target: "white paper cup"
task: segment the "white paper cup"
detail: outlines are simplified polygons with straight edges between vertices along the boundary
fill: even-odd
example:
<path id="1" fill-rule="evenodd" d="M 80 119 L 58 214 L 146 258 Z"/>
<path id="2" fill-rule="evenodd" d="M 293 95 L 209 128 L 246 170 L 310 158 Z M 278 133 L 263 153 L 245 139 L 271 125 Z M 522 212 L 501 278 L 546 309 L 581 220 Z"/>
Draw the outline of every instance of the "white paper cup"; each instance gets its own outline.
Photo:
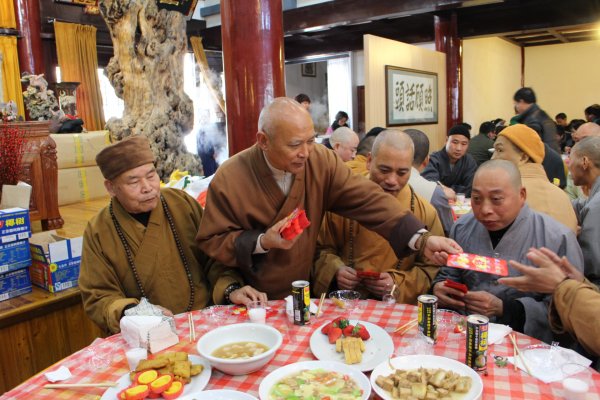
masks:
<path id="1" fill-rule="evenodd" d="M 591 374 L 588 368 L 579 364 L 569 363 L 562 366 L 562 371 L 565 377 L 562 381 L 562 385 L 564 390 L 564 398 L 568 400 L 586 400 L 586 395 L 592 383 Z"/>
<path id="2" fill-rule="evenodd" d="M 129 367 L 131 371 L 135 370 L 140 361 L 146 359 L 147 357 L 147 349 L 143 348 L 135 348 L 128 350 L 125 352 Z"/>
<path id="3" fill-rule="evenodd" d="M 266 313 L 267 303 L 260 301 L 255 301 L 248 304 L 247 307 L 248 311 L 248 315 L 250 322 L 254 323 L 265 324 L 266 322 Z"/>
<path id="4" fill-rule="evenodd" d="M 462 205 L 465 203 L 466 197 L 464 193 L 456 193 L 456 204 L 458 205 Z"/>

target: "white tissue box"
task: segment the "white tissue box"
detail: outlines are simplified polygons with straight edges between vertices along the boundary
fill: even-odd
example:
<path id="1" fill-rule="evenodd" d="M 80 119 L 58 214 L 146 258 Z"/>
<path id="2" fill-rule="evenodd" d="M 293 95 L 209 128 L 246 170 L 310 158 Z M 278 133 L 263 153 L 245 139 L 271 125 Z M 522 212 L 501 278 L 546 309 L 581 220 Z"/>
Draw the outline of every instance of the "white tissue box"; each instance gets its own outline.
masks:
<path id="1" fill-rule="evenodd" d="M 120 326 L 122 335 L 130 348 L 140 347 L 146 348 L 153 354 L 179 343 L 179 339 L 177 335 L 171 328 L 169 322 L 162 317 L 156 316 L 124 316 L 120 322 Z"/>

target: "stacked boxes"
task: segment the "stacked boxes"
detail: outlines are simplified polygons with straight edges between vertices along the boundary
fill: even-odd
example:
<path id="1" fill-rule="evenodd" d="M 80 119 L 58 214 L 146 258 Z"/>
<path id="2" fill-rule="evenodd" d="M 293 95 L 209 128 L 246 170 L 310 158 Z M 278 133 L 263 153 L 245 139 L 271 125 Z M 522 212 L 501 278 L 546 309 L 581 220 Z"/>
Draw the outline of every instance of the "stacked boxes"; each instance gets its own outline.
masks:
<path id="1" fill-rule="evenodd" d="M 29 249 L 29 244 L 27 239 L 31 236 L 31 231 L 29 215 L 29 211 L 21 208 L 11 208 L 0 210 L 0 301 L 6 300 L 27 293 L 31 292 L 32 288 L 28 268 L 31 264 L 31 255 Z"/>
<path id="2" fill-rule="evenodd" d="M 34 234 L 29 241 L 30 245 L 32 261 L 30 269 L 32 283 L 54 293 L 59 292 L 77 286 L 81 257 L 82 245 L 83 237 L 68 239 L 56 235 L 56 231 L 49 231 Z"/>

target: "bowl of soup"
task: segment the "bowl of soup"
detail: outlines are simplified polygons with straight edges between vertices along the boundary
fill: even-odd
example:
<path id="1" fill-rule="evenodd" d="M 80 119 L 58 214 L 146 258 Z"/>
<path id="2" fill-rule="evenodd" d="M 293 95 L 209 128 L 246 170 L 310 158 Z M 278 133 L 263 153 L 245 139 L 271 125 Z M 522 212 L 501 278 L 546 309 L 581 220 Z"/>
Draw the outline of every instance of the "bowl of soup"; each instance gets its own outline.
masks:
<path id="1" fill-rule="evenodd" d="M 245 375 L 256 371 L 262 368 L 272 359 L 282 343 L 282 335 L 277 329 L 265 324 L 242 323 L 219 327 L 204 334 L 197 343 L 197 350 L 202 357 L 209 361 L 212 367 L 231 375 Z"/>

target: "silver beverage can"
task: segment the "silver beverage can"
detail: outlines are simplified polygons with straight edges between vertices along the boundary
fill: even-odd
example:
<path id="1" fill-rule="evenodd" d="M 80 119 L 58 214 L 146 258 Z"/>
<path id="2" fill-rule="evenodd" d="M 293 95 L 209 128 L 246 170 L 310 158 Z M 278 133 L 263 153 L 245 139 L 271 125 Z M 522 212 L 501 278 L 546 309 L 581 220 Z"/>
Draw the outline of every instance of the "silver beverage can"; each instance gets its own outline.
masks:
<path id="1" fill-rule="evenodd" d="M 427 295 L 418 295 L 418 324 L 420 333 L 429 338 L 435 343 L 437 336 L 436 334 L 437 330 L 437 321 L 436 317 L 438 298 L 434 295 Z"/>
<path id="2" fill-rule="evenodd" d="M 308 281 L 300 280 L 292 282 L 293 315 L 293 320 L 295 325 L 306 325 L 310 323 L 310 287 Z"/>
<path id="3" fill-rule="evenodd" d="M 465 361 L 466 365 L 478 372 L 485 372 L 487 365 L 488 334 L 489 326 L 489 318 L 482 315 L 474 314 L 467 317 L 466 350 L 466 357 Z"/>

